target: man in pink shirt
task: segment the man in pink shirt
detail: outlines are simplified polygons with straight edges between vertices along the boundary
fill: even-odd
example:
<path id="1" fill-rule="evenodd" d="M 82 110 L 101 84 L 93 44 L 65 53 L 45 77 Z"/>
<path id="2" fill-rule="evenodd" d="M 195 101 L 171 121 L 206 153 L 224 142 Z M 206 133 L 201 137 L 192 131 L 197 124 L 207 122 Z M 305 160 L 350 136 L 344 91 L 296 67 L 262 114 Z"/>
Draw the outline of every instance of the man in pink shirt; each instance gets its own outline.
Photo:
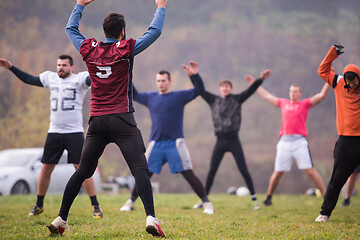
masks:
<path id="1" fill-rule="evenodd" d="M 273 105 L 280 108 L 282 113 L 282 120 L 280 132 L 280 139 L 277 145 L 277 150 L 275 162 L 275 168 L 269 183 L 266 200 L 264 201 L 264 205 L 268 206 L 272 204 L 272 196 L 283 174 L 291 170 L 292 160 L 294 157 L 299 169 L 304 170 L 314 183 L 316 187 L 320 189 L 323 196 L 325 193 L 326 189 L 322 179 L 313 166 L 308 146 L 308 142 L 306 138 L 307 134 L 306 121 L 309 109 L 319 103 L 325 98 L 329 91 L 330 87 L 328 84 L 324 84 L 321 92 L 309 98 L 302 100 L 300 100 L 302 94 L 300 86 L 296 85 L 290 85 L 289 94 L 290 99 L 279 98 L 273 95 L 260 86 L 257 90 L 261 97 Z M 251 83 L 255 80 L 252 76 L 245 76 L 246 80 Z"/>

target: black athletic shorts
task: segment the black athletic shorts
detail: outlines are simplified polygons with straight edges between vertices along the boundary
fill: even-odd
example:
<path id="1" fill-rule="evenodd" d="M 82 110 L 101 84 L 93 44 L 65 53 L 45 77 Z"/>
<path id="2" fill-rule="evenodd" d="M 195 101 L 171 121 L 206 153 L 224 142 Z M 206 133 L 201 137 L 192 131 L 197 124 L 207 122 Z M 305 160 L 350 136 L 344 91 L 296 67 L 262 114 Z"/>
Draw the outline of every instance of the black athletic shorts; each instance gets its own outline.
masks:
<path id="1" fill-rule="evenodd" d="M 68 133 L 64 134 L 58 133 L 48 133 L 45 144 L 44 149 L 43 158 L 42 156 L 41 162 L 47 164 L 57 164 L 65 149 L 68 151 L 68 163 L 79 164 L 83 145 L 84 141 L 84 134 L 81 132 L 78 133 Z"/>

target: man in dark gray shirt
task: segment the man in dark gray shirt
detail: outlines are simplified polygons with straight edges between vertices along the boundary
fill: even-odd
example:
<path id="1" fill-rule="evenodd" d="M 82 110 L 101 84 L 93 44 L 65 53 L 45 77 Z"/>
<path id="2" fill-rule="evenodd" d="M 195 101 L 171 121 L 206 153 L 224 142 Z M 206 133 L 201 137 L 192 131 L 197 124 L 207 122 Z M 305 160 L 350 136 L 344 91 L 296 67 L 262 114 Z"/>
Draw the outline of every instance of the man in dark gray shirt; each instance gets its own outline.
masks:
<path id="1" fill-rule="evenodd" d="M 271 75 L 271 70 L 265 70 L 261 73 L 261 77 L 254 82 L 251 86 L 239 94 L 232 94 L 232 90 L 233 90 L 231 81 L 227 80 L 222 80 L 220 83 L 220 92 L 221 96 L 216 95 L 206 91 L 201 96 L 210 106 L 214 126 L 215 134 L 217 138 L 215 146 L 213 150 L 210 164 L 210 168 L 208 173 L 205 187 L 208 194 L 209 194 L 216 173 L 223 157 L 226 152 L 231 152 L 233 155 L 240 172 L 243 176 L 251 194 L 251 198 L 253 202 L 253 209 L 257 210 L 261 208 L 257 200 L 251 176 L 247 168 L 241 143 L 238 134 L 241 122 L 241 107 L 243 102 L 244 102 L 252 95 L 265 79 Z M 202 204 L 196 204 L 194 208 L 202 207 Z"/>

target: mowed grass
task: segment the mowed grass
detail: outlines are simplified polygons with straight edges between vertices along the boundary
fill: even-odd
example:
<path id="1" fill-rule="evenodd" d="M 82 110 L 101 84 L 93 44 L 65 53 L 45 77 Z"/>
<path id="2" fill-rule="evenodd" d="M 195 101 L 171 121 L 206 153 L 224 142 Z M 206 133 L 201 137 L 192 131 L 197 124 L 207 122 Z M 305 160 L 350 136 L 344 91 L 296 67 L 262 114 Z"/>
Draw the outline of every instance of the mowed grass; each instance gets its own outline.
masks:
<path id="1" fill-rule="evenodd" d="M 315 219 L 319 213 L 322 202 L 322 198 L 300 195 L 274 195 L 273 200 L 273 205 L 269 207 L 264 206 L 258 211 L 253 211 L 250 197 L 238 197 L 233 195 L 217 194 L 209 195 L 217 211 L 212 215 L 203 214 L 201 209 L 195 210 L 191 208 L 198 200 L 195 194 L 157 194 L 155 200 L 157 217 L 163 222 L 162 227 L 168 239 L 304 239 L 360 239 L 360 197 L 356 196 L 352 198 L 352 203 L 350 207 L 337 207 L 334 211 L 330 221 L 326 223 L 315 223 Z M 77 197 L 71 209 L 68 221 L 71 229 L 62 236 L 51 237 L 46 227 L 57 215 L 61 202 L 61 195 L 48 195 L 45 199 L 45 211 L 38 217 L 28 217 L 27 215 L 35 200 L 35 196 L 22 196 L 0 197 L 0 239 L 126 239 L 153 239 L 145 230 L 145 214 L 141 202 L 137 200 L 134 211 L 125 213 L 118 210 L 128 198 L 128 194 L 112 195 L 102 194 L 98 195 L 104 214 L 103 219 L 92 219 L 92 211 L 89 198 L 83 194 Z M 266 196 L 259 194 L 258 197 L 261 202 Z"/>

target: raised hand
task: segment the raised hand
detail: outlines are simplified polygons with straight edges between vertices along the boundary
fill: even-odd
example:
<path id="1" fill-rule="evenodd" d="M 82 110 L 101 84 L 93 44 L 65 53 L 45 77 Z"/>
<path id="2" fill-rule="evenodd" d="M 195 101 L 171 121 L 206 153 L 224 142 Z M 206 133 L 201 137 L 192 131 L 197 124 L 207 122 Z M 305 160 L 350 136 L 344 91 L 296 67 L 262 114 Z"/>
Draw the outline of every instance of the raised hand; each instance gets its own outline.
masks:
<path id="1" fill-rule="evenodd" d="M 8 69 L 10 69 L 12 67 L 12 63 L 6 59 L 0 59 L 0 66 L 4 67 Z"/>
<path id="2" fill-rule="evenodd" d="M 162 7 L 165 8 L 167 4 L 167 0 L 157 0 L 155 1 L 157 6 L 158 6 L 158 8 Z"/>
<path id="3" fill-rule="evenodd" d="M 84 6 L 86 6 L 95 0 L 77 0 L 77 4 Z"/>
<path id="4" fill-rule="evenodd" d="M 255 82 L 255 78 L 254 77 L 250 75 L 246 75 L 245 78 L 245 79 L 249 84 L 253 84 L 251 83 Z"/>
<path id="5" fill-rule="evenodd" d="M 186 73 L 190 76 L 191 75 L 197 74 L 199 71 L 199 65 L 198 63 L 194 61 L 190 61 L 188 66 L 184 64 L 183 66 L 182 64 L 182 67 Z"/>
<path id="6" fill-rule="evenodd" d="M 265 80 L 267 78 L 271 75 L 271 70 L 269 69 L 262 71 L 260 78 L 261 80 Z"/>
<path id="7" fill-rule="evenodd" d="M 344 49 L 344 46 L 343 46 L 339 44 L 335 44 L 334 46 L 337 53 L 337 55 L 341 55 L 341 54 L 345 52 L 341 50 Z"/>

